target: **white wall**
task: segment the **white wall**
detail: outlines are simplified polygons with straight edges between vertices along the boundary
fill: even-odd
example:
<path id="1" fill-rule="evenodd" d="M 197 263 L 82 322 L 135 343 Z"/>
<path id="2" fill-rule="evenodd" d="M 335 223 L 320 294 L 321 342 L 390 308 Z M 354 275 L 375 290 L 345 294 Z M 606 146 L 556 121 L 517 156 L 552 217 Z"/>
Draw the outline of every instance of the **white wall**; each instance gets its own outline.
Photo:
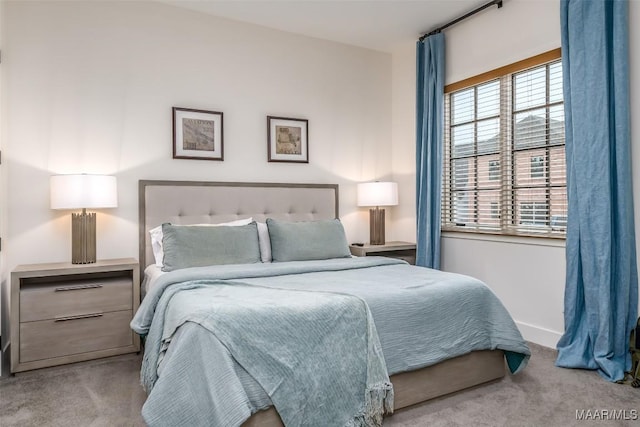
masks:
<path id="1" fill-rule="evenodd" d="M 4 131 L 3 169 L 10 190 L 2 196 L 4 270 L 3 285 L 6 296 L 9 272 L 19 263 L 70 261 L 70 212 L 49 210 L 49 175 L 78 172 L 115 174 L 119 182 L 119 208 L 98 213 L 98 258 L 137 257 L 137 180 L 142 179 L 340 183 L 341 214 L 350 241 L 364 241 L 368 235 L 366 211 L 355 207 L 355 182 L 390 177 L 391 55 L 226 20 L 154 2 L 19 2 L 1 2 L 5 16 L 2 101 L 9 107 L 1 114 Z M 172 159 L 171 106 L 220 111 L 224 112 L 224 162 Z M 267 163 L 266 115 L 309 118 L 309 164 Z"/>
<path id="2" fill-rule="evenodd" d="M 393 227 L 387 231 L 390 240 L 416 242 L 416 175 L 416 151 L 415 144 L 416 126 L 415 113 L 416 91 L 416 64 L 415 59 L 416 51 L 415 44 L 410 44 L 393 52 L 392 59 L 392 157 L 393 180 L 398 182 L 399 200 L 399 205 L 390 209 L 393 220 Z"/>
<path id="3" fill-rule="evenodd" d="M 537 239 L 512 239 L 466 235 L 459 233 L 444 233 L 442 240 L 442 269 L 474 276 L 486 282 L 501 299 L 516 321 L 526 339 L 545 345 L 554 347 L 563 329 L 562 318 L 565 268 L 564 248 L 556 242 Z M 557 0 L 534 1 L 522 0 L 507 0 L 501 9 L 491 8 L 446 30 L 446 85 L 555 48 L 560 47 L 559 4 Z M 392 117 L 399 118 L 392 123 L 393 156 L 392 161 L 394 178 L 403 183 L 403 190 L 409 194 L 415 193 L 415 48 L 414 44 L 393 53 L 392 65 L 393 105 Z M 395 236 L 402 239 L 415 239 L 415 204 L 411 206 L 405 204 L 394 211 L 394 218 L 398 218 Z"/>

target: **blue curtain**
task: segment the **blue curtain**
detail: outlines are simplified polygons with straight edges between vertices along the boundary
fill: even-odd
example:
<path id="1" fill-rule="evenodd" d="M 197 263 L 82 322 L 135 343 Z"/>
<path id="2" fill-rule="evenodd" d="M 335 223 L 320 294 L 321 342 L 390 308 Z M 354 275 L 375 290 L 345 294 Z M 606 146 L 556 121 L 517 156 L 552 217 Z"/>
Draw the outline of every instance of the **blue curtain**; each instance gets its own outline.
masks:
<path id="1" fill-rule="evenodd" d="M 416 58 L 417 62 L 417 83 L 416 105 L 417 117 L 416 170 L 417 242 L 416 265 L 438 269 L 440 265 L 440 234 L 441 219 L 440 214 L 441 196 L 442 158 L 444 115 L 444 68 L 445 55 L 444 34 L 438 33 L 417 42 Z"/>
<path id="2" fill-rule="evenodd" d="M 565 332 L 558 344 L 557 366 L 597 370 L 600 375 L 611 381 L 621 380 L 630 366 L 629 333 L 637 317 L 638 293 L 631 169 L 628 56 L 628 2 L 620 0 L 561 0 L 561 31 L 565 111 L 568 194 L 568 224 L 566 246 Z"/>

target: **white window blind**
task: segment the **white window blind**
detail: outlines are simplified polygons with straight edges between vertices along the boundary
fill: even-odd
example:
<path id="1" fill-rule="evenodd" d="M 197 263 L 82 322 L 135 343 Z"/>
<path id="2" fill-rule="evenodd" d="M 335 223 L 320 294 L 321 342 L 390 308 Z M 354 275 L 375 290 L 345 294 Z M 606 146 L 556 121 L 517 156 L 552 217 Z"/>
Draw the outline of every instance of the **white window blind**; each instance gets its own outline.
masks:
<path id="1" fill-rule="evenodd" d="M 445 148 L 442 211 L 442 229 L 446 231 L 464 231 L 554 237 L 565 237 L 567 216 L 562 69 L 560 59 L 496 76 L 489 80 L 445 94 Z"/>

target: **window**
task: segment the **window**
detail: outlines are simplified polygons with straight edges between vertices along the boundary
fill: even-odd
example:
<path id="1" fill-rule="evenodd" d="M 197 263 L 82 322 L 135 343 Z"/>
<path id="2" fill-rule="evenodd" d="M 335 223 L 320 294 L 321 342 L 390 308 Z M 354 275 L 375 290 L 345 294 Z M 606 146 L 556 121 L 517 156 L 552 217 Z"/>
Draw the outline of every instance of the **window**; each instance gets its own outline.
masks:
<path id="1" fill-rule="evenodd" d="M 530 178 L 544 178 L 544 156 L 532 156 L 530 162 Z"/>
<path id="2" fill-rule="evenodd" d="M 520 220 L 521 224 L 536 226 L 544 226 L 548 225 L 547 221 L 548 217 L 548 206 L 546 202 L 525 202 L 520 204 Z"/>
<path id="3" fill-rule="evenodd" d="M 500 165 L 499 161 L 495 160 L 497 161 L 489 161 L 489 180 L 499 180 L 500 178 Z"/>
<path id="4" fill-rule="evenodd" d="M 442 210 L 442 230 L 468 231 L 535 236 L 564 237 L 566 230 L 567 203 L 566 198 L 566 172 L 564 138 L 564 120 L 561 64 L 558 50 L 504 68 L 478 77 L 475 81 L 451 85 L 445 88 L 445 149 Z"/>
<path id="5" fill-rule="evenodd" d="M 497 202 L 491 202 L 491 218 L 494 219 L 499 219 L 500 217 L 499 203 Z"/>

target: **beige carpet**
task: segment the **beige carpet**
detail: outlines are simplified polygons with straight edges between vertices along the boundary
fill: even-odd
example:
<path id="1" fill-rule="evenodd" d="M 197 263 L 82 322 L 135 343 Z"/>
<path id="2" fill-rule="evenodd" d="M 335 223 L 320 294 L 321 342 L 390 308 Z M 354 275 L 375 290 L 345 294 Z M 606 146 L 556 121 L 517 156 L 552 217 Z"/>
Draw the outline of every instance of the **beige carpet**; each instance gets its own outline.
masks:
<path id="1" fill-rule="evenodd" d="M 508 375 L 502 380 L 417 405 L 405 411 L 400 411 L 388 419 L 384 426 L 534 426 L 538 427 L 567 426 L 640 426 L 640 389 L 635 389 L 628 385 L 620 385 L 608 382 L 592 371 L 563 369 L 553 366 L 557 351 L 530 343 L 532 357 L 526 369 L 517 375 Z M 637 418 L 624 420 L 601 419 L 577 420 L 576 410 L 595 416 L 602 415 L 602 410 L 613 411 L 622 418 Z"/>
<path id="2" fill-rule="evenodd" d="M 506 377 L 502 380 L 402 410 L 385 420 L 385 426 L 579 426 L 640 426 L 640 418 L 614 421 L 609 416 L 602 420 L 602 410 L 616 411 L 616 416 L 626 418 L 640 417 L 640 389 L 609 383 L 593 372 L 563 369 L 554 367 L 555 350 L 531 344 L 533 355 L 529 365 L 521 374 Z M 144 426 L 139 411 L 146 397 L 139 384 L 140 355 L 129 355 L 23 373 L 0 380 L 0 426 Z M 593 420 L 576 420 L 576 410 L 600 418 Z"/>

